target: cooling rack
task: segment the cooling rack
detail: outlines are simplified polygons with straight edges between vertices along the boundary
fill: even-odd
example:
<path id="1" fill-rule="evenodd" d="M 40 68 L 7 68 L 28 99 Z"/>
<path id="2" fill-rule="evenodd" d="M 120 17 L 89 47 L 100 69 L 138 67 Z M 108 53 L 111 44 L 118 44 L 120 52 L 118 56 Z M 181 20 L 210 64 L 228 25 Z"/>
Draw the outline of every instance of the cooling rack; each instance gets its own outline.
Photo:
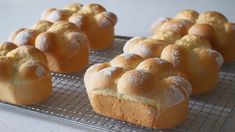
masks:
<path id="1" fill-rule="evenodd" d="M 219 79 L 218 88 L 214 91 L 210 93 L 196 96 L 192 96 L 190 101 L 189 108 L 189 112 L 188 119 L 181 125 L 175 128 L 162 130 L 158 129 L 152 129 L 143 127 L 129 123 L 105 117 L 95 113 L 90 106 L 89 102 L 83 81 L 84 71 L 80 73 L 70 74 L 66 74 L 52 73 L 53 91 L 52 95 L 45 103 L 29 106 L 18 106 L 10 104 L 3 102 L 0 103 L 0 106 L 8 108 L 13 108 L 17 111 L 22 111 L 25 113 L 30 113 L 36 117 L 42 116 L 46 118 L 50 118 L 58 120 L 63 120 L 63 122 L 76 126 L 80 126 L 98 131 L 109 131 L 138 132 L 142 131 L 146 132 L 157 131 L 185 131 L 196 132 L 200 131 L 204 132 L 214 132 L 221 131 L 228 122 L 232 114 L 233 110 L 235 106 L 235 74 L 231 72 L 234 67 L 228 64 L 222 68 L 222 72 L 220 72 Z M 100 51 L 90 51 L 90 61 L 89 65 L 97 63 L 105 62 L 109 61 L 117 55 L 122 53 L 122 48 L 124 44 L 128 39 L 124 37 L 116 37 L 115 42 L 113 47 L 106 50 Z"/>

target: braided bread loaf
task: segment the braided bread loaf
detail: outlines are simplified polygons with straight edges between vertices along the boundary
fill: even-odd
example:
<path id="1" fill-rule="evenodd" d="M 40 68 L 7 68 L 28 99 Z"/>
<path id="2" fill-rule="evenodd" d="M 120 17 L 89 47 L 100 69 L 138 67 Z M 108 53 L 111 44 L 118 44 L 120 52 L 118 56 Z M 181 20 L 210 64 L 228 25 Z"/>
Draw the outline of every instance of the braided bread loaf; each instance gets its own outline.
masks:
<path id="1" fill-rule="evenodd" d="M 98 4 L 90 4 L 84 5 L 77 3 L 73 3 L 64 7 L 64 9 L 59 9 L 51 8 L 43 12 L 41 18 L 42 20 L 46 20 L 54 23 L 55 22 L 63 20 L 69 21 L 77 25 L 87 36 L 90 42 L 88 46 L 89 46 L 89 49 L 96 50 L 103 49 L 111 46 L 114 40 L 114 26 L 117 22 L 117 18 L 115 14 L 111 12 L 107 12 L 104 7 Z"/>
<path id="2" fill-rule="evenodd" d="M 9 42 L 4 42 L 6 43 L 0 44 L 0 100 L 15 104 L 26 105 L 35 104 L 45 100 L 51 93 L 52 89 L 51 78 L 49 69 L 47 67 L 47 60 L 44 54 L 39 50 L 33 47 L 27 46 L 18 47 L 14 44 Z"/>
<path id="3" fill-rule="evenodd" d="M 235 60 L 235 23 L 230 23 L 225 16 L 218 12 L 212 11 L 208 11 L 201 14 L 199 14 L 195 11 L 191 10 L 185 10 L 178 13 L 175 18 L 164 18 L 160 19 L 152 24 L 151 29 L 154 35 L 155 34 L 159 34 L 159 32 L 171 31 L 176 33 L 181 37 L 187 34 L 192 34 L 200 36 L 208 40 L 211 44 L 213 49 L 214 49 L 220 52 L 224 58 L 225 62 L 229 62 Z"/>
<path id="4" fill-rule="evenodd" d="M 49 69 L 54 72 L 68 73 L 73 72 L 77 72 L 83 69 L 88 63 L 88 41 L 86 35 L 82 33 L 78 27 L 74 24 L 67 21 L 60 21 L 53 23 L 43 20 L 36 23 L 31 29 L 27 29 L 23 28 L 15 32 L 10 35 L 9 40 L 10 41 L 18 45 L 18 46 L 27 45 L 35 46 L 36 47 L 45 53 L 49 63 Z M 73 65 L 70 64 L 73 63 Z"/>
<path id="5" fill-rule="evenodd" d="M 91 105 L 96 112 L 100 114 L 122 120 L 152 128 L 167 128 L 174 127 L 182 122 L 186 119 L 188 111 L 188 103 L 191 92 L 191 84 L 181 76 L 184 76 L 174 68 L 171 63 L 168 62 L 159 58 L 152 58 L 144 60 L 143 58 L 137 55 L 128 53 L 124 53 L 115 57 L 112 61 L 91 66 L 85 73 L 84 81 Z"/>

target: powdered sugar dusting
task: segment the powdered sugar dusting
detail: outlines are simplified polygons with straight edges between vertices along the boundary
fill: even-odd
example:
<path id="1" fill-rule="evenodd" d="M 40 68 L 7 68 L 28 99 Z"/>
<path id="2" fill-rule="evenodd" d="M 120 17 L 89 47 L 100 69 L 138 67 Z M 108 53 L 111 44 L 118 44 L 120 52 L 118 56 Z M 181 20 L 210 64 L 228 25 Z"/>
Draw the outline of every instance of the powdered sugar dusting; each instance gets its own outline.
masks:
<path id="1" fill-rule="evenodd" d="M 179 27 L 182 28 L 185 26 L 181 23 L 172 23 L 171 26 L 173 29 L 178 29 Z M 162 28 L 164 28 L 163 26 Z"/>
<path id="2" fill-rule="evenodd" d="M 155 28 L 160 24 L 166 21 L 170 20 L 170 18 L 164 17 L 165 18 L 160 18 L 153 22 L 150 28 L 152 29 L 150 30 L 154 30 L 154 28 Z"/>
<path id="3" fill-rule="evenodd" d="M 82 27 L 84 17 L 82 15 L 78 15 L 76 16 L 72 16 L 70 20 L 71 22 L 75 24 L 79 27 L 81 28 L 81 25 Z"/>
<path id="4" fill-rule="evenodd" d="M 92 65 L 91 68 L 90 66 L 88 70 L 95 70 L 96 68 L 97 67 L 101 65 L 103 65 L 103 63 L 98 64 Z"/>
<path id="5" fill-rule="evenodd" d="M 39 44 L 35 46 L 41 50 L 45 51 L 49 50 L 49 45 L 47 43 L 47 37 L 43 36 L 44 37 L 40 37 L 38 41 L 39 41 Z"/>
<path id="6" fill-rule="evenodd" d="M 183 90 L 187 97 L 189 97 L 191 95 L 192 91 L 192 87 L 190 83 L 185 79 L 179 76 L 175 76 L 171 77 L 172 80 L 172 84 L 176 86 L 177 88 L 181 88 Z"/>
<path id="7" fill-rule="evenodd" d="M 15 44 L 16 43 L 20 45 L 24 45 L 27 44 L 28 41 L 32 36 L 33 35 L 32 32 L 27 31 L 23 31 L 18 34 L 17 35 L 15 40 Z"/>
<path id="8" fill-rule="evenodd" d="M 165 91 L 163 96 L 164 100 L 164 104 L 168 106 L 169 107 L 171 107 L 180 103 L 184 101 L 185 99 L 184 95 L 175 85 L 171 85 L 170 88 Z"/>
<path id="9" fill-rule="evenodd" d="M 188 81 L 181 77 L 177 76 L 173 76 L 172 78 L 171 76 L 171 84 L 169 88 L 164 92 L 163 99 L 164 103 L 167 107 L 171 107 L 178 104 L 183 102 L 186 99 L 184 98 L 189 98 L 189 97 L 191 94 L 192 89 L 191 85 Z"/>
<path id="10" fill-rule="evenodd" d="M 55 10 L 53 11 L 48 15 L 47 20 L 54 22 L 55 22 L 61 19 L 61 15 L 58 10 Z"/>
<path id="11" fill-rule="evenodd" d="M 130 53 L 124 53 L 119 56 L 121 56 L 128 60 L 135 57 L 137 55 Z"/>
<path id="12" fill-rule="evenodd" d="M 142 70 L 138 70 L 140 74 L 140 76 L 132 76 L 128 78 L 128 81 L 132 83 L 137 85 L 142 84 L 143 84 L 144 80 L 146 80 L 148 78 L 149 74 L 148 74 Z"/>
<path id="13" fill-rule="evenodd" d="M 71 42 L 70 40 L 71 43 L 70 44 L 71 48 L 78 48 L 82 45 L 87 43 L 87 39 L 85 35 L 82 33 L 77 33 L 79 32 L 75 33 L 72 33 L 71 38 Z"/>
<path id="14" fill-rule="evenodd" d="M 188 26 L 190 23 L 188 20 L 182 19 L 181 22 L 184 26 Z"/>
<path id="15" fill-rule="evenodd" d="M 145 38 L 143 37 L 138 36 L 134 37 L 127 41 L 123 48 L 124 53 L 125 52 L 130 52 L 128 51 L 132 48 L 130 47 L 134 47 L 132 46 L 136 44 L 141 40 Z"/>
<path id="16" fill-rule="evenodd" d="M 214 50 L 210 49 L 208 49 L 208 52 L 209 56 L 213 57 L 214 56 L 215 56 L 215 60 L 219 67 L 221 67 L 223 65 L 224 61 L 223 56 L 218 52 Z"/>
<path id="17" fill-rule="evenodd" d="M 26 62 L 26 64 L 27 67 L 32 67 L 36 66 L 35 73 L 35 74 L 37 77 L 41 77 L 46 74 L 46 70 L 43 68 L 41 64 L 40 64 L 36 61 L 30 61 Z"/>
<path id="18" fill-rule="evenodd" d="M 135 77 L 137 76 L 131 76 L 133 77 L 129 77 L 127 81 L 132 83 L 135 84 L 139 84 L 140 82 L 139 83 L 139 78 Z"/>
<path id="19" fill-rule="evenodd" d="M 45 69 L 40 65 L 39 64 L 36 70 L 35 69 L 35 73 L 38 77 L 42 77 L 45 73 Z"/>
<path id="20" fill-rule="evenodd" d="M 159 58 L 155 58 L 155 59 L 158 64 L 164 64 L 169 63 L 167 61 Z"/>
<path id="21" fill-rule="evenodd" d="M 113 25 L 115 25 L 116 21 L 116 17 L 113 13 L 109 12 L 105 12 L 104 16 L 110 20 Z"/>
<path id="22" fill-rule="evenodd" d="M 112 22 L 110 21 L 108 20 L 110 19 L 104 18 L 99 21 L 99 26 L 102 28 L 104 28 L 112 26 Z"/>
<path id="23" fill-rule="evenodd" d="M 103 19 L 102 17 L 101 20 L 99 23 L 100 27 L 104 28 L 107 27 L 114 26 L 116 22 L 115 18 L 113 17 L 114 15 L 110 12 L 105 12 L 104 15 Z"/>
<path id="24" fill-rule="evenodd" d="M 146 58 L 148 56 L 152 53 L 152 49 L 148 47 L 145 46 L 147 45 L 140 44 L 139 46 L 138 44 L 137 50 L 138 50 L 140 54 L 144 55 Z"/>
<path id="25" fill-rule="evenodd" d="M 113 74 L 117 69 L 117 67 L 107 67 L 109 68 L 102 69 L 101 72 L 105 74 L 107 76 L 112 76 Z"/>
<path id="26" fill-rule="evenodd" d="M 173 58 L 172 57 L 173 61 L 173 64 L 174 66 L 178 64 L 180 61 L 180 55 L 179 51 L 175 50 L 171 53 L 171 55 Z"/>

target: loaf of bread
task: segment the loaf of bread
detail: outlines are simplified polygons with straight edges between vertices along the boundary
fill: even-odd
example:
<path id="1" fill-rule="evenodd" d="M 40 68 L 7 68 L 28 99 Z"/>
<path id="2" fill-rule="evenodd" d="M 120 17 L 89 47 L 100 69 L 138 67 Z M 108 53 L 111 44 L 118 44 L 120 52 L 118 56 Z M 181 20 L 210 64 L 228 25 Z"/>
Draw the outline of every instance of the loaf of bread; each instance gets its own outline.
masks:
<path id="1" fill-rule="evenodd" d="M 221 53 L 225 61 L 226 62 L 230 62 L 235 60 L 235 23 L 228 22 L 227 18 L 225 16 L 218 12 L 212 11 L 208 11 L 201 14 L 200 14 L 193 10 L 185 10 L 178 13 L 175 18 L 162 18 L 158 20 L 152 24 L 151 29 L 154 35 L 163 32 L 169 31 L 177 33 L 178 35 L 182 37 L 187 34 L 192 34 L 200 36 L 208 40 L 211 44 L 213 49 L 214 49 Z"/>
<path id="2" fill-rule="evenodd" d="M 91 66 L 85 73 L 84 81 L 91 105 L 96 112 L 103 115 L 141 125 L 152 128 L 169 128 L 174 127 L 186 120 L 188 113 L 188 109 L 189 97 L 191 93 L 191 85 L 178 70 L 175 69 L 171 63 L 159 58 L 154 58 L 144 59 L 139 55 L 128 53 L 123 53 L 123 54 L 116 56 L 112 61 Z"/>
<path id="3" fill-rule="evenodd" d="M 163 50 L 160 57 L 170 62 L 180 71 L 185 74 L 186 74 L 188 80 L 191 82 L 192 86 L 192 93 L 195 94 L 200 94 L 212 91 L 216 88 L 218 81 L 219 74 L 220 68 L 223 63 L 223 58 L 221 54 L 215 50 L 211 49 L 211 46 L 209 42 L 205 39 L 199 36 L 190 34 L 192 35 L 187 35 L 183 37 L 183 38 L 176 41 L 175 44 L 166 46 Z"/>
<path id="4" fill-rule="evenodd" d="M 64 20 L 69 21 L 77 25 L 87 36 L 90 42 L 88 46 L 89 46 L 89 49 L 96 50 L 98 50 L 106 48 L 112 46 L 114 39 L 114 27 L 117 21 L 117 18 L 115 14 L 111 12 L 107 12 L 104 7 L 98 4 L 90 4 L 84 5 L 77 3 L 73 3 L 66 6 L 62 9 L 51 8 L 43 12 L 42 15 L 41 19 L 49 21 L 53 23 L 59 21 Z"/>
<path id="5" fill-rule="evenodd" d="M 50 71 L 64 73 L 78 72 L 85 68 L 88 63 L 88 48 L 89 42 L 85 34 L 81 32 L 81 30 L 74 24 L 67 21 L 59 21 L 54 23 L 44 20 L 37 22 L 32 28 L 28 29 L 22 28 L 15 32 L 10 35 L 9 40 L 19 46 L 25 45 L 29 45 L 34 46 L 42 51 L 46 56 L 48 60 L 48 64 Z"/>
<path id="6" fill-rule="evenodd" d="M 157 36 L 152 36 L 148 38 L 140 37 L 135 37 L 129 40 L 125 45 L 123 49 L 125 53 L 131 53 L 136 54 L 140 56 L 145 59 L 153 57 L 159 57 L 168 61 L 172 63 L 174 67 L 175 67 L 180 71 L 185 74 L 187 79 L 191 82 L 192 86 L 192 93 L 194 94 L 205 93 L 211 91 L 216 88 L 218 80 L 219 72 L 220 68 L 223 63 L 223 58 L 220 53 L 212 49 L 211 50 L 211 45 L 207 39 L 197 35 L 190 34 L 180 38 L 177 33 L 168 31 L 169 32 L 161 32 L 163 33 L 158 32 Z"/>
<path id="7" fill-rule="evenodd" d="M 50 96 L 52 90 L 52 86 L 50 72 L 47 66 L 47 60 L 45 56 L 41 51 L 36 48 L 29 46 L 24 46 L 18 47 L 14 44 L 9 42 L 4 42 L 6 43 L 0 44 L 0 100 L 19 105 L 29 105 L 38 103 L 43 101 Z"/>

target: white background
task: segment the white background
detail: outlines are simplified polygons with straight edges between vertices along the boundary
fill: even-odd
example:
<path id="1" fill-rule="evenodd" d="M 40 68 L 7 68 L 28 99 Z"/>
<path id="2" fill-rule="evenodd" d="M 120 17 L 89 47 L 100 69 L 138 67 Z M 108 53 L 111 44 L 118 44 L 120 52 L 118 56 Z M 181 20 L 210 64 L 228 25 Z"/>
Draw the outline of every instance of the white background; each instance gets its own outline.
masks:
<path id="1" fill-rule="evenodd" d="M 194 9 L 200 12 L 208 10 L 215 10 L 221 12 L 231 21 L 235 22 L 235 0 L 92 0 L 76 0 L 76 2 L 84 3 L 99 3 L 105 6 L 107 10 L 112 11 L 116 13 L 119 19 L 116 28 L 116 35 L 135 36 L 139 35 L 144 36 L 148 36 L 150 33 L 149 28 L 152 22 L 156 19 L 162 17 L 172 17 L 179 11 L 185 9 Z M 75 0 L 0 0 L 0 41 L 6 41 L 10 33 L 20 28 L 25 27 L 29 27 L 33 25 L 40 17 L 41 12 L 46 9 L 50 7 L 56 7 L 61 8 L 67 3 L 74 2 Z M 73 128 L 70 126 L 62 125 L 64 124 L 44 120 L 6 110 L 0 107 L 0 132 L 10 132 L 14 131 L 21 132 L 41 132 L 39 131 L 47 132 L 78 131 L 78 129 Z"/>
<path id="2" fill-rule="evenodd" d="M 235 0 L 0 0 L 0 41 L 6 41 L 10 33 L 20 28 L 25 27 L 29 27 L 33 25 L 40 17 L 42 11 L 50 7 L 55 7 L 62 8 L 66 4 L 72 2 L 89 3 L 93 2 L 100 3 L 105 6 L 107 10 L 112 11 L 116 13 L 119 19 L 118 23 L 116 27 L 116 34 L 119 35 L 133 36 L 140 35 L 146 36 L 149 35 L 149 28 L 152 22 L 158 18 L 163 17 L 171 17 L 175 16 L 178 11 L 185 9 L 194 9 L 200 12 L 210 10 L 214 10 L 222 12 L 230 21 L 235 21 L 235 7 Z"/>

